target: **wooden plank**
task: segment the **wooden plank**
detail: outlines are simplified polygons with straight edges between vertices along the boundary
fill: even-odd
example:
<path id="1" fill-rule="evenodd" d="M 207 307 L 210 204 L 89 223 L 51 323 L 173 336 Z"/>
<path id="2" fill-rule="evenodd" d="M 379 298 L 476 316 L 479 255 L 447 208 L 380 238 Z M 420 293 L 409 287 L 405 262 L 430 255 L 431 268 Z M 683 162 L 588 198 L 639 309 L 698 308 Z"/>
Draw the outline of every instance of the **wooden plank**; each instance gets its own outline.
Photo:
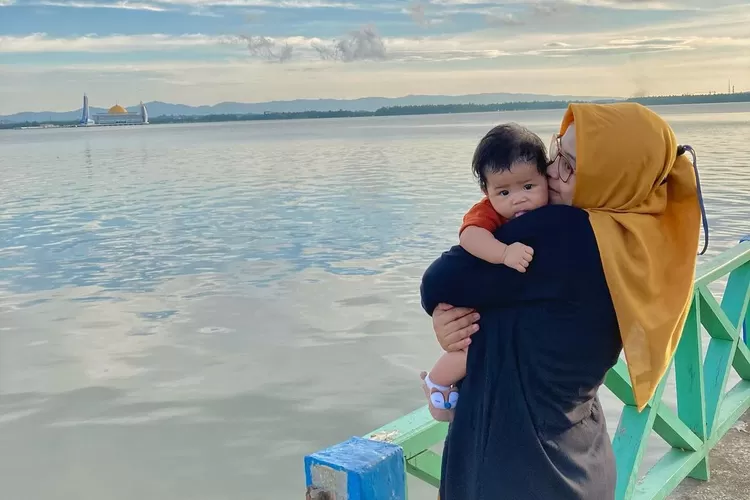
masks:
<path id="1" fill-rule="evenodd" d="M 688 474 L 697 467 L 705 455 L 701 452 L 690 452 L 679 450 L 670 450 L 653 466 L 636 486 L 633 499 L 642 500 L 660 500 L 666 498 L 669 493 L 673 491 Z"/>
<path id="2" fill-rule="evenodd" d="M 622 358 L 619 358 L 615 366 L 610 369 L 606 375 L 604 384 L 607 388 L 626 405 L 634 406 L 636 405 L 626 363 Z"/>
<path id="3" fill-rule="evenodd" d="M 407 472 L 420 479 L 437 488 L 439 487 L 441 475 L 442 456 L 430 450 L 425 451 L 413 457 L 406 462 Z"/>
<path id="4" fill-rule="evenodd" d="M 707 432 L 709 437 L 713 436 L 715 420 L 721 405 L 731 368 L 731 362 L 733 358 L 737 340 L 723 340 L 711 338 L 704 363 L 705 384 L 706 416 L 706 424 Z"/>
<path id="5" fill-rule="evenodd" d="M 712 449 L 732 426 L 750 407 L 750 381 L 746 381 L 742 380 L 735 385 L 725 396 L 714 426 L 714 430 L 709 439 L 709 445 Z"/>
<path id="6" fill-rule="evenodd" d="M 727 284 L 722 301 L 721 307 L 731 325 L 737 328 L 738 337 L 743 340 L 742 328 L 747 318 L 748 305 L 750 301 L 750 262 L 731 272 Z M 745 337 L 743 342 L 739 340 L 732 363 L 734 368 L 743 379 L 750 380 L 750 351 L 747 346 Z"/>
<path id="7" fill-rule="evenodd" d="M 701 448 L 703 444 L 700 438 L 665 405 L 659 403 L 656 417 L 654 421 L 653 430 L 669 444 L 674 447 L 687 450 L 696 450 Z M 620 358 L 615 366 L 607 373 L 605 384 L 617 397 L 627 405 L 636 406 L 625 362 Z M 701 392 L 704 390 L 701 385 Z"/>
<path id="8" fill-rule="evenodd" d="M 681 422 L 685 423 L 702 444 L 706 441 L 706 413 L 700 316 L 698 292 L 696 291 L 675 356 L 675 369 L 678 415 Z M 688 474 L 693 478 L 706 481 L 710 478 L 708 456 L 704 456 L 696 468 Z M 699 448 L 693 447 L 694 452 Z"/>
<path id="9" fill-rule="evenodd" d="M 387 442 L 400 445 L 403 449 L 407 460 L 421 453 L 428 448 L 445 440 L 449 424 L 435 421 L 429 413 L 428 407 L 426 405 L 364 436 L 368 439 Z"/>
<path id="10" fill-rule="evenodd" d="M 659 404 L 655 421 L 652 429 L 669 444 L 674 447 L 689 450 L 696 450 L 701 448 L 703 443 L 691 429 L 675 415 L 673 411 L 665 405 Z M 605 384 L 621 401 L 630 406 L 636 406 L 625 362 L 620 358 L 615 366 L 609 371 L 605 380 Z"/>
<path id="11" fill-rule="evenodd" d="M 627 500 L 632 497 L 637 480 L 637 475 L 643 456 L 657 413 L 656 409 L 649 405 L 640 414 L 635 406 L 625 404 L 612 445 L 616 456 L 617 480 L 615 496 L 616 500 Z M 666 376 L 658 386 L 652 401 L 660 402 L 666 383 Z"/>
<path id="12" fill-rule="evenodd" d="M 674 448 L 690 451 L 697 451 L 703 448 L 704 442 L 668 407 L 663 404 L 658 407 L 656 419 L 654 421 L 653 430 L 668 444 Z"/>
<path id="13" fill-rule="evenodd" d="M 696 287 L 707 285 L 749 261 L 750 261 L 750 243 L 743 243 L 728 250 L 706 262 L 696 267 L 696 278 L 695 283 Z"/>
<path id="14" fill-rule="evenodd" d="M 735 370 L 740 377 L 745 380 L 750 380 L 750 350 L 746 344 L 740 339 L 737 344 L 732 364 Z"/>
<path id="15" fill-rule="evenodd" d="M 718 302 L 708 288 L 704 286 L 699 288 L 698 287 L 700 306 L 700 315 L 702 324 L 712 338 L 724 340 L 731 340 L 737 337 L 737 329 L 729 320 Z"/>
<path id="16" fill-rule="evenodd" d="M 721 308 L 725 313 L 730 323 L 735 329 L 739 329 L 744 320 L 750 298 L 750 261 L 731 272 L 725 289 L 721 305 Z"/>

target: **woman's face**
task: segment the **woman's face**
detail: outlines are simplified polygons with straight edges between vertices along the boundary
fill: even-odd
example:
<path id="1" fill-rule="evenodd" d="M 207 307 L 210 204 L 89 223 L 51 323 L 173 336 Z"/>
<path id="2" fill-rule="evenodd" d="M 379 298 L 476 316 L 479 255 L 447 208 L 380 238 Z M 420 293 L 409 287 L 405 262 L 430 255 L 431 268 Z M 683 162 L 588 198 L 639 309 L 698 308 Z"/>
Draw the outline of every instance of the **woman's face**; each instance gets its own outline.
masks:
<path id="1" fill-rule="evenodd" d="M 554 138 L 550 150 L 550 156 L 553 161 L 549 166 L 547 170 L 549 189 L 549 203 L 556 204 L 572 205 L 576 181 L 576 135 L 575 124 L 571 124 L 561 138 Z"/>

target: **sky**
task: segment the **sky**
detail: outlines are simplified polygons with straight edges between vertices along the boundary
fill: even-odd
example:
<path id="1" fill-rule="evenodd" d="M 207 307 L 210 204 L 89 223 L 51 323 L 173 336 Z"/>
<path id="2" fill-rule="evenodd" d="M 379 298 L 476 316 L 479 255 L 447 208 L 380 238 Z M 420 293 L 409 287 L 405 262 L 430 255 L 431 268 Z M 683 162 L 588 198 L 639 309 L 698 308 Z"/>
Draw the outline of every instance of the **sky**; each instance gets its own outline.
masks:
<path id="1" fill-rule="evenodd" d="M 301 98 L 346 98 L 424 94 L 461 94 L 509 92 L 597 96 L 631 96 L 726 91 L 730 79 L 737 91 L 750 89 L 750 3 L 745 0 L 387 0 L 0 0 L 0 115 L 23 111 L 65 111 L 79 108 L 83 92 L 88 93 L 92 105 L 102 107 L 152 101 L 199 105 L 229 101 L 255 102 Z"/>

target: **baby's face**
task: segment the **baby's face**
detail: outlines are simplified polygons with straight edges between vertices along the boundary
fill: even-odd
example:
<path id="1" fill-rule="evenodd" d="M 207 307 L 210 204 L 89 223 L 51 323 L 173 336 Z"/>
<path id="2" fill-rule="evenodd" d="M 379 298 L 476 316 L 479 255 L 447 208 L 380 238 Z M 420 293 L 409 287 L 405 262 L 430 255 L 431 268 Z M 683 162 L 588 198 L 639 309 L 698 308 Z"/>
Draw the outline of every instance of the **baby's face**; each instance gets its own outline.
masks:
<path id="1" fill-rule="evenodd" d="M 513 164 L 510 170 L 498 172 L 491 172 L 486 175 L 487 185 L 486 193 L 495 211 L 507 219 L 512 219 L 530 211 L 548 204 L 548 186 L 546 176 L 539 173 L 534 163 L 528 162 L 518 162 Z"/>

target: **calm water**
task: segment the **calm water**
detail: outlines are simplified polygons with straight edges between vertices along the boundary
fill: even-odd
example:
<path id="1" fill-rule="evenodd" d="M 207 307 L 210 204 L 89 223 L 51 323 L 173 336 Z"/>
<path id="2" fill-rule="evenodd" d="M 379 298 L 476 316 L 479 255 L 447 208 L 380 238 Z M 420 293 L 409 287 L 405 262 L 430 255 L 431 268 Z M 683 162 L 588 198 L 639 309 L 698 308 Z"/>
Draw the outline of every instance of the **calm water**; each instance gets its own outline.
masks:
<path id="1" fill-rule="evenodd" d="M 418 283 L 427 264 L 455 241 L 462 214 L 480 196 L 468 168 L 475 142 L 496 122 L 512 120 L 526 124 L 546 139 L 556 128 L 563 111 L 513 113 L 121 128 L 80 130 L 12 131 L 0 132 L 0 447 L 3 498 L 76 500 L 300 498 L 303 493 L 302 455 L 354 435 L 361 435 L 425 403 L 416 376 L 440 355 L 428 318 L 419 308 Z M 750 130 L 750 105 L 662 107 L 681 141 L 697 148 L 712 232 L 712 255 L 730 247 L 750 229 L 750 159 L 746 148 Z M 620 410 L 610 394 L 603 394 L 611 430 Z M 434 492 L 416 487 L 414 497 L 434 498 Z M 664 448 L 657 442 L 649 450 L 649 459 Z"/>

